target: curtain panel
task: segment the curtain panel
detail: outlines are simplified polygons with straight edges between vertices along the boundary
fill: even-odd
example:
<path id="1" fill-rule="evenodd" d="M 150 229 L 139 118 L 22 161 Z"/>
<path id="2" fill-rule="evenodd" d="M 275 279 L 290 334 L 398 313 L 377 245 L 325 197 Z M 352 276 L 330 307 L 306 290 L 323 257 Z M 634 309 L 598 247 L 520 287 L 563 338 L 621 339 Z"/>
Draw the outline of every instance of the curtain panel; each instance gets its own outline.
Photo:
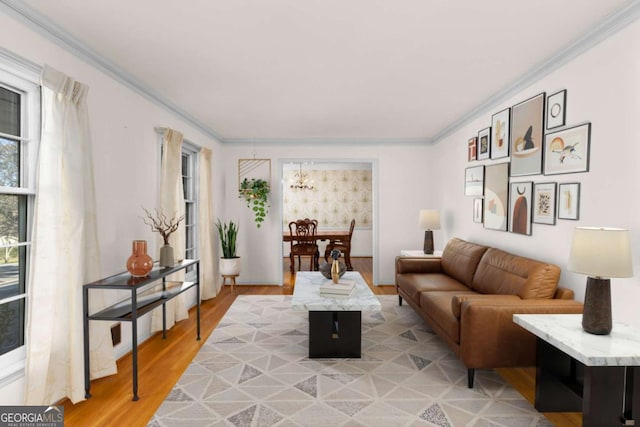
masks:
<path id="1" fill-rule="evenodd" d="M 217 266 L 214 248 L 214 229 L 212 209 L 212 184 L 211 186 L 212 172 L 211 165 L 212 153 L 210 149 L 202 148 L 199 153 L 200 157 L 199 166 L 199 243 L 200 275 L 201 297 L 204 300 L 213 298 L 219 293 L 221 286 L 221 282 L 216 280 L 217 274 Z"/>
<path id="2" fill-rule="evenodd" d="M 36 175 L 36 193 L 33 223 L 33 244 L 28 279 L 27 346 L 25 404 L 48 405 L 66 397 L 75 403 L 84 399 L 82 284 L 101 278 L 90 127 L 87 105 L 88 87 L 46 65 L 42 74 L 42 128 Z M 91 347 L 90 352 L 91 377 L 96 378 L 116 373 L 116 367 L 108 324 L 104 322 L 90 322 Z M 104 307 L 104 297 L 97 291 L 91 299 L 91 313 Z"/>

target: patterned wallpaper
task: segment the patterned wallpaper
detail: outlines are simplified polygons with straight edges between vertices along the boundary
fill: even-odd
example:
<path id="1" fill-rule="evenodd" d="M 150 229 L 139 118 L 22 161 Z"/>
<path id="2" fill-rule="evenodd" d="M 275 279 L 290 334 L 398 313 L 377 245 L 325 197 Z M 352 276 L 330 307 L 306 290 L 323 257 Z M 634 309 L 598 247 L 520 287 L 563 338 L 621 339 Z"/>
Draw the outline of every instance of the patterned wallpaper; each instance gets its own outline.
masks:
<path id="1" fill-rule="evenodd" d="M 297 170 L 288 170 L 283 173 L 284 180 L 283 203 L 284 207 L 283 224 L 285 230 L 290 221 L 307 217 L 317 219 L 321 229 L 333 229 L 348 228 L 351 219 L 356 218 L 356 228 L 363 229 L 372 229 L 372 175 L 371 170 L 304 170 L 314 183 L 314 190 L 294 190 L 289 187 L 289 183 Z"/>

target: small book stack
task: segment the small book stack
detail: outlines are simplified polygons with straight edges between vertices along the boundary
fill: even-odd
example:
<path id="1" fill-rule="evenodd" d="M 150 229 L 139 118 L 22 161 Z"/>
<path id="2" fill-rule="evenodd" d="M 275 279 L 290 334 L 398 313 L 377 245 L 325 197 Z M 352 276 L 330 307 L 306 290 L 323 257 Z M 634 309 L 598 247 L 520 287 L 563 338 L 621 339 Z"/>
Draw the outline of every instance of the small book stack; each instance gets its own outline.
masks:
<path id="1" fill-rule="evenodd" d="M 355 280 L 348 280 L 340 279 L 338 283 L 335 285 L 332 281 L 328 281 L 320 286 L 319 290 L 321 295 L 328 296 L 349 296 L 352 292 L 355 287 Z"/>

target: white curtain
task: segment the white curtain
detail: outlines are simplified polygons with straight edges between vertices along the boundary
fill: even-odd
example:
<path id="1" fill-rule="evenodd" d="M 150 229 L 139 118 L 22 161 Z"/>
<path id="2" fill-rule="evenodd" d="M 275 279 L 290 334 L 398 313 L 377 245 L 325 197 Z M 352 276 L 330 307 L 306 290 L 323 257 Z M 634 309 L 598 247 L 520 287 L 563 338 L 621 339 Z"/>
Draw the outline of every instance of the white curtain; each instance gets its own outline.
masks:
<path id="1" fill-rule="evenodd" d="M 160 186 L 160 209 L 168 218 L 184 216 L 185 212 L 185 204 L 182 177 L 182 148 L 183 136 L 180 132 L 166 128 L 163 137 Z M 166 325 L 169 329 L 178 321 L 188 318 L 184 293 L 166 303 Z M 172 233 L 169 239 L 174 251 L 174 256 L 176 261 L 184 259 L 185 251 L 185 230 L 183 220 L 176 231 Z M 160 307 L 152 313 L 152 332 L 162 330 L 162 311 Z M 184 271 L 171 275 L 170 280 L 184 280 Z M 158 249 L 164 244 L 159 236 L 158 241 Z"/>
<path id="2" fill-rule="evenodd" d="M 97 234 L 91 138 L 86 100 L 88 87 L 45 65 L 42 76 L 42 131 L 36 179 L 37 194 L 35 201 L 33 237 L 28 288 L 27 345 L 25 403 L 36 405 L 49 405 L 67 396 L 74 403 L 84 399 L 82 285 L 100 278 L 101 272 Z M 115 373 L 116 368 L 109 330 L 107 322 L 90 322 L 91 349 L 90 360 L 92 379 Z M 102 295 L 98 292 L 92 294 L 90 312 L 104 307 Z"/>
<path id="3" fill-rule="evenodd" d="M 217 263 L 213 261 L 217 259 L 214 253 L 213 217 L 211 208 L 212 200 L 211 180 L 212 176 L 211 167 L 211 149 L 200 149 L 199 174 L 199 246 L 201 298 L 204 300 L 214 298 L 219 292 L 222 284 L 216 280 Z"/>

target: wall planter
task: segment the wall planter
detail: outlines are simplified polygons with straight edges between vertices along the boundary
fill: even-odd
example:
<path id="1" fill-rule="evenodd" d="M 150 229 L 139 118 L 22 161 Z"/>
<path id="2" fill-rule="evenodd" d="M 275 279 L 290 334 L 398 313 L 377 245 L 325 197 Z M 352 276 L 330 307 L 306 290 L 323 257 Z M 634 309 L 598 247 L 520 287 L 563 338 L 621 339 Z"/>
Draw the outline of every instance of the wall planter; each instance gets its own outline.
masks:
<path id="1" fill-rule="evenodd" d="M 240 184 L 239 197 L 245 199 L 247 206 L 254 212 L 254 216 L 257 228 L 259 228 L 264 221 L 269 209 L 268 196 L 270 189 L 269 183 L 265 180 L 256 178 L 249 179 L 245 178 Z"/>

